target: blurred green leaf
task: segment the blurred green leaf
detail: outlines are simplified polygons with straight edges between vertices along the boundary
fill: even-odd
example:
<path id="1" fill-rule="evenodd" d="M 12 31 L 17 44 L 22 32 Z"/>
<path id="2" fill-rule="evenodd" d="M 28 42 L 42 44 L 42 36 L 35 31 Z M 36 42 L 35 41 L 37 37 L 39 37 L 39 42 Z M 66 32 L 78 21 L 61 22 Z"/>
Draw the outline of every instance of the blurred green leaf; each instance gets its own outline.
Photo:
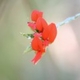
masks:
<path id="1" fill-rule="evenodd" d="M 28 39 L 29 39 L 33 38 L 33 34 L 28 34 L 20 32 L 20 34 L 27 38 Z"/>
<path id="2" fill-rule="evenodd" d="M 28 53 L 32 51 L 32 49 L 31 45 L 28 45 L 24 52 L 25 53 L 23 54 Z"/>

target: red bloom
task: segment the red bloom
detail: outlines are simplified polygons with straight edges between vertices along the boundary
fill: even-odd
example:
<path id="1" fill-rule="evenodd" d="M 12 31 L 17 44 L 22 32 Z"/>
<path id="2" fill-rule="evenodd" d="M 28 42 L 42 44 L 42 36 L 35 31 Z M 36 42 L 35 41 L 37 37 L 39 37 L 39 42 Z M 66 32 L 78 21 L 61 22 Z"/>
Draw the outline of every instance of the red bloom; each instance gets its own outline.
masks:
<path id="1" fill-rule="evenodd" d="M 35 36 L 32 41 L 31 46 L 32 44 L 32 49 L 36 51 L 43 51 L 44 49 L 43 48 L 42 41 L 38 38 L 40 37 Z"/>
<path id="2" fill-rule="evenodd" d="M 32 22 L 33 21 L 35 21 L 35 23 L 40 16 L 41 18 L 43 14 L 44 13 L 36 10 L 34 10 L 31 15 Z"/>
<path id="3" fill-rule="evenodd" d="M 36 22 L 36 29 L 40 32 L 42 32 L 44 29 L 45 28 L 48 26 L 47 22 L 42 18 L 40 16 Z"/>
<path id="4" fill-rule="evenodd" d="M 42 55 L 43 52 L 37 52 L 35 56 L 32 60 L 33 63 L 35 64 L 41 59 Z"/>
<path id="5" fill-rule="evenodd" d="M 41 57 L 43 53 L 44 51 L 45 53 L 45 49 L 44 49 L 42 41 L 38 38 L 40 37 L 35 36 L 32 41 L 31 43 L 32 49 L 36 51 L 37 52 L 35 57 L 34 58 L 33 60 L 32 58 L 32 62 L 35 64 Z"/>
<path id="6" fill-rule="evenodd" d="M 53 23 L 52 23 L 47 27 L 45 28 L 42 34 L 42 38 L 45 40 L 48 40 L 51 44 L 53 42 L 57 34 L 57 29 L 55 24 Z"/>
<path id="7" fill-rule="evenodd" d="M 42 32 L 44 29 L 45 28 L 48 26 L 47 22 L 41 17 L 39 17 L 35 23 L 31 22 L 28 22 L 28 27 L 29 25 L 31 29 L 34 30 L 39 30 L 37 31 Z"/>
<path id="8" fill-rule="evenodd" d="M 52 22 L 49 26 L 47 23 L 45 20 L 45 19 L 42 18 L 43 13 L 39 11 L 35 10 L 34 10 L 31 15 L 31 17 L 32 21 L 35 21 L 33 22 L 28 22 L 28 26 L 30 26 L 30 28 L 34 31 L 36 32 L 32 34 L 34 35 L 32 36 L 34 36 L 32 41 L 31 44 L 32 49 L 36 52 L 36 54 L 34 58 L 32 60 L 33 63 L 35 64 L 40 60 L 42 56 L 45 51 L 46 46 L 50 45 L 48 44 L 51 43 L 55 40 L 57 33 L 57 29 L 55 24 L 53 23 Z"/>

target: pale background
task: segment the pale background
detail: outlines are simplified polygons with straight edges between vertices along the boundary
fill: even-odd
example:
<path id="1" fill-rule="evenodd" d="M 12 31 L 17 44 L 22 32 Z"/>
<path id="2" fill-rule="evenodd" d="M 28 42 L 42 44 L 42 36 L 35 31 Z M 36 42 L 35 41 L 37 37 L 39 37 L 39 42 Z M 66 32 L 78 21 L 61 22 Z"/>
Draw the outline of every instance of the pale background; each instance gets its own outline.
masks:
<path id="1" fill-rule="evenodd" d="M 20 34 L 20 32 L 29 33 L 31 32 L 26 23 L 26 22 L 30 21 L 30 14 L 32 10 L 37 9 L 44 12 L 44 17 L 47 21 L 48 23 L 55 22 L 56 24 L 62 21 L 68 17 L 72 16 L 80 12 L 80 0 L 0 0 L 0 80 L 80 80 L 80 18 L 79 18 L 74 21 L 70 22 L 70 23 L 63 26 L 58 29 L 58 33 L 56 38 L 54 42 L 48 48 L 46 52 L 46 53 L 41 60 L 36 66 L 31 63 L 31 59 L 34 57 L 34 53 L 33 52 L 23 55 L 23 52 L 28 44 L 30 43 L 30 40 L 28 40 Z"/>

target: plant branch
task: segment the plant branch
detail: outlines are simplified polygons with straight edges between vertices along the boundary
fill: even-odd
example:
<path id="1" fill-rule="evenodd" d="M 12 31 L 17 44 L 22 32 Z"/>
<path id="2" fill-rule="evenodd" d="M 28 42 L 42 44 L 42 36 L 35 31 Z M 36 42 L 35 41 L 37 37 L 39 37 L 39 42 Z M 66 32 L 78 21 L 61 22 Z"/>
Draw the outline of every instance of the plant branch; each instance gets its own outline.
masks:
<path id="1" fill-rule="evenodd" d="M 68 23 L 78 18 L 79 16 L 80 18 L 80 13 L 79 13 L 74 16 L 68 18 L 61 22 L 56 25 L 57 27 L 58 28 L 63 25 Z"/>

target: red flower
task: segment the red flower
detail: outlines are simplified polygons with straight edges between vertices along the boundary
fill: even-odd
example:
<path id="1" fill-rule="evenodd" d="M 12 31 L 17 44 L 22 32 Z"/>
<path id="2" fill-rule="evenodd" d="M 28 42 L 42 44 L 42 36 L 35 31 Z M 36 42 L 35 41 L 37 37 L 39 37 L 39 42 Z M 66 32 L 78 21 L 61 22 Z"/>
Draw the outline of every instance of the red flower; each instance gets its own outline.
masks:
<path id="1" fill-rule="evenodd" d="M 41 31 L 42 29 L 41 30 L 42 26 L 41 28 L 42 24 L 42 23 L 46 24 L 46 21 L 43 19 L 42 18 L 43 13 L 36 10 L 34 10 L 31 15 L 31 17 L 32 21 L 35 21 L 33 22 L 28 22 L 28 27 L 29 25 L 32 30 L 36 30 L 36 26 L 37 28 L 37 29 Z"/>
<path id="2" fill-rule="evenodd" d="M 39 60 L 41 57 L 43 53 L 44 51 L 45 53 L 45 49 L 44 49 L 42 41 L 38 38 L 40 37 L 35 36 L 32 41 L 31 43 L 32 49 L 36 51 L 36 55 L 32 60 L 32 62 L 35 64 L 38 60 L 39 62 Z"/>
<path id="3" fill-rule="evenodd" d="M 44 29 L 45 28 L 49 25 L 47 23 L 43 18 L 39 17 L 36 22 L 36 29 L 40 32 L 42 32 Z"/>
<path id="4" fill-rule="evenodd" d="M 43 52 L 37 52 L 35 56 L 32 60 L 33 63 L 35 64 L 41 59 L 42 55 Z"/>
<path id="5" fill-rule="evenodd" d="M 35 23 L 40 16 L 41 18 L 43 14 L 44 13 L 36 10 L 34 10 L 31 15 L 32 22 L 33 21 L 35 21 Z"/>
<path id="6" fill-rule="evenodd" d="M 52 23 L 47 27 L 45 28 L 42 34 L 42 38 L 45 40 L 48 40 L 51 44 L 53 42 L 57 34 L 57 29 L 55 24 L 53 23 Z"/>
<path id="7" fill-rule="evenodd" d="M 47 23 L 45 20 L 45 19 L 42 18 L 43 13 L 39 11 L 35 10 L 34 10 L 31 15 L 31 17 L 32 21 L 35 21 L 33 22 L 28 22 L 28 26 L 30 26 L 30 28 L 34 31 L 36 32 L 32 34 L 34 35 L 32 36 L 34 36 L 32 41 L 31 44 L 32 49 L 36 52 L 36 54 L 34 58 L 32 60 L 33 63 L 35 64 L 40 60 L 42 56 L 45 51 L 46 46 L 47 46 L 55 40 L 57 33 L 57 29 L 55 24 L 53 23 L 52 22 L 49 26 Z"/>
<path id="8" fill-rule="evenodd" d="M 32 41 L 31 46 L 32 44 L 32 49 L 36 51 L 43 50 L 42 41 L 38 38 L 40 37 L 35 36 Z"/>

